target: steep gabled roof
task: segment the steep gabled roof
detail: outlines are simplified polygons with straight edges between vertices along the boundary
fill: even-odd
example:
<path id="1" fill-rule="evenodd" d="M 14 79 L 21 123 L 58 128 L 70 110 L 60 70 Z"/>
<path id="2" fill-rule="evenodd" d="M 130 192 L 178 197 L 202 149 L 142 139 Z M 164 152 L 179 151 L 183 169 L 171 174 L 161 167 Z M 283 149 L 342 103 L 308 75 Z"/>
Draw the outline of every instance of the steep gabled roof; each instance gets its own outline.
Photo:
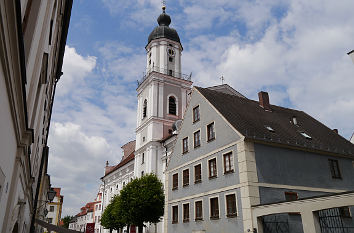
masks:
<path id="1" fill-rule="evenodd" d="M 266 111 L 259 106 L 259 102 L 233 95 L 223 93 L 206 88 L 195 87 L 226 119 L 234 128 L 248 139 L 255 140 L 261 142 L 282 144 L 294 147 L 302 148 L 344 155 L 350 155 L 354 157 L 354 145 L 344 138 L 304 112 L 270 104 L 272 111 Z M 294 116 L 297 120 L 297 125 L 291 123 Z M 310 139 L 302 135 L 303 132 L 311 137 Z M 270 126 L 274 131 L 267 129 L 266 126 Z"/>

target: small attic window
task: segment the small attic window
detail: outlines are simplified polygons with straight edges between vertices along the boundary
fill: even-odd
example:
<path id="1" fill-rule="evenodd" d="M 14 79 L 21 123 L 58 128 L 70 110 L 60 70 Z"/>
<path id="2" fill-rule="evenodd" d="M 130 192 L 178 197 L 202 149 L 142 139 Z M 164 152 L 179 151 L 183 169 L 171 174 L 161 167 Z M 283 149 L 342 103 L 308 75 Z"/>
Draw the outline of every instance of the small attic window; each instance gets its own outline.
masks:
<path id="1" fill-rule="evenodd" d="M 293 116 L 291 122 L 295 125 L 297 125 L 297 120 L 296 116 Z"/>
<path id="2" fill-rule="evenodd" d="M 312 139 L 312 137 L 306 133 L 305 132 L 301 132 L 299 133 L 307 139 Z"/>
<path id="3" fill-rule="evenodd" d="M 275 132 L 275 130 L 271 127 L 267 125 L 263 126 L 270 132 Z"/>

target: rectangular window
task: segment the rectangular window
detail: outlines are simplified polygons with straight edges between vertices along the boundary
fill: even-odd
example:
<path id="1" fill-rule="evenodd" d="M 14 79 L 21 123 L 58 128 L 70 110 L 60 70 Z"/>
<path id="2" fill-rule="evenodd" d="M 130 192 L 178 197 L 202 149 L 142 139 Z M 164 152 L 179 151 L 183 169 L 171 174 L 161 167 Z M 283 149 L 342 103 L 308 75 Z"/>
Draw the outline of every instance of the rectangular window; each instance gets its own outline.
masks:
<path id="1" fill-rule="evenodd" d="M 207 125 L 207 141 L 210 141 L 215 139 L 214 123 L 210 123 L 212 124 Z"/>
<path id="2" fill-rule="evenodd" d="M 200 120 L 199 107 L 200 106 L 195 106 L 197 107 L 193 108 L 193 123 L 199 121 Z"/>
<path id="3" fill-rule="evenodd" d="M 340 171 L 339 166 L 338 160 L 328 159 L 331 173 L 333 179 L 340 179 L 342 178 L 341 175 Z"/>
<path id="4" fill-rule="evenodd" d="M 200 146 L 200 130 L 199 130 L 195 132 L 194 135 L 194 148 L 196 148 Z"/>
<path id="5" fill-rule="evenodd" d="M 223 155 L 224 167 L 224 173 L 230 173 L 234 171 L 233 166 L 233 157 L 232 152 L 230 152 L 228 153 Z"/>
<path id="6" fill-rule="evenodd" d="M 48 218 L 48 223 L 52 223 L 53 222 L 53 218 Z"/>
<path id="7" fill-rule="evenodd" d="M 183 153 L 187 153 L 188 151 L 188 137 L 187 137 L 182 140 L 183 142 Z"/>
<path id="8" fill-rule="evenodd" d="M 54 212 L 54 206 L 50 206 L 49 212 Z"/>
<path id="9" fill-rule="evenodd" d="M 144 159 L 145 155 L 146 154 L 142 153 L 142 160 L 141 164 L 144 164 L 145 157 Z"/>
<path id="10" fill-rule="evenodd" d="M 189 222 L 189 203 L 185 203 L 187 204 L 183 204 L 183 222 Z"/>
<path id="11" fill-rule="evenodd" d="M 285 197 L 286 201 L 293 201 L 298 200 L 298 196 L 296 192 L 285 192 Z"/>
<path id="12" fill-rule="evenodd" d="M 197 164 L 199 165 L 194 166 L 195 183 L 197 183 L 201 182 L 202 178 L 201 180 L 201 164 Z"/>
<path id="13" fill-rule="evenodd" d="M 172 206 L 172 224 L 178 223 L 178 206 Z"/>
<path id="14" fill-rule="evenodd" d="M 219 210 L 218 197 L 214 197 L 216 198 L 211 198 L 210 201 L 210 218 L 213 219 L 218 219 L 219 217 Z"/>
<path id="15" fill-rule="evenodd" d="M 141 176 L 144 176 L 144 171 L 142 171 L 141 174 Z"/>
<path id="16" fill-rule="evenodd" d="M 203 220 L 203 212 L 202 201 L 196 201 L 195 204 L 195 220 Z"/>
<path id="17" fill-rule="evenodd" d="M 183 186 L 188 186 L 189 184 L 189 169 L 185 169 L 187 170 L 183 170 Z"/>
<path id="18" fill-rule="evenodd" d="M 173 175 L 173 185 L 172 190 L 178 189 L 178 173 L 177 173 Z"/>
<path id="19" fill-rule="evenodd" d="M 236 198 L 235 194 L 228 194 L 230 195 L 226 195 L 226 205 L 227 213 L 227 217 L 235 217 L 237 215 L 236 202 Z"/>
<path id="20" fill-rule="evenodd" d="M 209 163 L 209 178 L 213 178 L 217 176 L 217 169 L 216 162 L 216 158 L 214 158 L 208 161 Z"/>

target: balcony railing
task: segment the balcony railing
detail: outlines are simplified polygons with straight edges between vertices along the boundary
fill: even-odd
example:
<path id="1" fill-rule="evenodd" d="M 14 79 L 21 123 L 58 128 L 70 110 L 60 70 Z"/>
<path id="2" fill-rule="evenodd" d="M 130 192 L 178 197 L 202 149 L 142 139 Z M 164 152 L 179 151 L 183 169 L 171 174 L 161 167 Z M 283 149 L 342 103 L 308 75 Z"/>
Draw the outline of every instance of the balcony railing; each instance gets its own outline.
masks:
<path id="1" fill-rule="evenodd" d="M 173 71 L 175 70 L 171 70 L 163 68 L 162 68 L 155 66 L 153 66 L 145 72 L 144 72 L 143 76 L 140 80 L 137 80 L 138 86 L 139 87 L 145 80 L 151 72 L 155 72 L 163 74 L 177 78 L 188 81 L 191 81 L 192 73 L 191 73 L 188 75 L 177 72 Z"/>

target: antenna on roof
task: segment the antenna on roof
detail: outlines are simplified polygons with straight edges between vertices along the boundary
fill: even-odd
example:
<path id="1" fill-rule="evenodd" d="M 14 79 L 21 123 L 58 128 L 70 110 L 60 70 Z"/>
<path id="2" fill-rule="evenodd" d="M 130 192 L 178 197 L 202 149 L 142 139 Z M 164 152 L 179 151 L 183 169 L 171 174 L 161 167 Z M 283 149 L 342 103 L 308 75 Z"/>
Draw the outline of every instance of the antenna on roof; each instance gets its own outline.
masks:
<path id="1" fill-rule="evenodd" d="M 164 0 L 161 1 L 162 7 L 163 12 L 165 12 L 166 6 L 166 1 Z"/>
<path id="2" fill-rule="evenodd" d="M 223 85 L 225 80 L 223 76 L 222 75 L 220 79 L 222 83 Z"/>

